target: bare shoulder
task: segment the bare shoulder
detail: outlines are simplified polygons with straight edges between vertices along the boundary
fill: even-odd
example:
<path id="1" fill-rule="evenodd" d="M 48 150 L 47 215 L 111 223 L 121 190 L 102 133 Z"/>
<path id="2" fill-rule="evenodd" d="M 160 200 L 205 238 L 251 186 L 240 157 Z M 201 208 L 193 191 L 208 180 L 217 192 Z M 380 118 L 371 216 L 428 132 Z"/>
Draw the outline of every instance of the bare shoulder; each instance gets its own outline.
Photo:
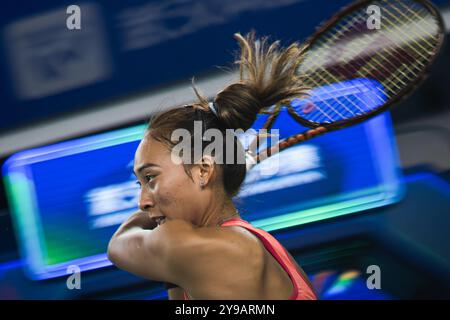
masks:
<path id="1" fill-rule="evenodd" d="M 177 284 L 184 288 L 189 288 L 190 294 L 201 297 L 216 291 L 222 297 L 227 296 L 226 291 L 236 292 L 236 286 L 248 286 L 260 284 L 264 267 L 264 249 L 258 238 L 245 228 L 233 226 L 225 227 L 213 227 L 191 228 L 184 226 L 182 221 L 170 226 L 166 222 L 163 226 L 167 224 L 171 231 L 184 230 L 178 234 L 178 240 L 174 241 L 171 250 L 170 267 L 173 273 L 177 275 Z M 185 235 L 184 240 L 179 236 Z M 208 295 L 209 299 L 215 297 Z"/>
<path id="2" fill-rule="evenodd" d="M 221 227 L 195 227 L 183 220 L 176 219 L 165 222 L 161 227 L 160 235 L 168 236 L 170 242 L 173 243 L 174 249 L 201 249 L 211 253 L 215 250 L 220 249 L 231 249 L 238 254 L 243 252 L 247 253 L 250 251 L 255 253 L 262 250 L 261 243 L 256 236 L 249 231 L 242 227 L 235 226 Z"/>

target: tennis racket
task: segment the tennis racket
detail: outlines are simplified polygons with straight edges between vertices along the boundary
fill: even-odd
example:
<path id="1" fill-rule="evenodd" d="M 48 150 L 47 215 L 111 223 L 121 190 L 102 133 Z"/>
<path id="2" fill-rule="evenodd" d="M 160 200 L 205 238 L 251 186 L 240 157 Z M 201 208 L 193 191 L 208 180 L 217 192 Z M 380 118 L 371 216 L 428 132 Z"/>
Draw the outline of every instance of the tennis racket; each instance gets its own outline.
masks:
<path id="1" fill-rule="evenodd" d="M 306 98 L 296 99 L 264 109 L 259 113 L 269 115 L 262 128 L 270 130 L 284 107 L 290 116 L 306 130 L 289 137 L 272 146 L 252 154 L 250 150 L 257 150 L 254 145 L 259 143 L 259 135 L 251 142 L 247 156 L 247 170 L 276 153 L 319 135 L 335 130 L 345 128 L 362 122 L 384 111 L 412 93 L 425 78 L 443 43 L 445 31 L 443 20 L 437 8 L 426 0 L 365 0 L 358 1 L 343 9 L 326 22 L 306 41 L 304 54 L 297 70 L 299 76 L 303 77 L 305 86 L 311 88 Z"/>

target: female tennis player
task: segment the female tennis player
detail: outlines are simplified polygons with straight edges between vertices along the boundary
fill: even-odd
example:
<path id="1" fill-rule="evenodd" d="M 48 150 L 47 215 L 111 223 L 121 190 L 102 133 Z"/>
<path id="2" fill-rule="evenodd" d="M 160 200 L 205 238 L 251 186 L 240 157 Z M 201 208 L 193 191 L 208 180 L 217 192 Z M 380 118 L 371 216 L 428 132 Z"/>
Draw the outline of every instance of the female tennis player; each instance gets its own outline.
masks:
<path id="1" fill-rule="evenodd" d="M 144 137 L 137 148 L 134 160 L 134 171 L 141 187 L 139 211 L 129 217 L 114 234 L 108 246 L 108 257 L 117 267 L 145 278 L 170 284 L 169 299 L 317 299 L 314 291 L 303 270 L 277 240 L 265 231 L 255 228 L 248 222 L 242 219 L 232 200 L 238 193 L 246 175 L 246 164 L 237 162 L 223 164 L 215 161 L 217 154 L 204 150 L 208 143 L 203 143 L 201 157 L 192 157 L 192 162 L 174 163 L 172 151 L 179 141 L 173 139 L 172 133 L 177 129 L 186 129 L 194 136 L 194 121 L 202 121 L 203 130 L 214 128 L 225 134 L 225 129 L 250 129 L 261 109 L 303 95 L 306 89 L 295 72 L 302 55 L 302 46 L 295 42 L 286 48 L 281 48 L 278 41 L 268 44 L 267 38 L 257 39 L 253 31 L 245 36 L 234 34 L 240 46 L 239 60 L 235 61 L 240 70 L 240 79 L 219 92 L 211 104 L 193 85 L 198 102 L 155 114 L 151 118 Z M 235 161 L 243 150 L 238 139 L 233 137 L 233 149 Z M 223 147 L 224 159 L 229 148 Z"/>

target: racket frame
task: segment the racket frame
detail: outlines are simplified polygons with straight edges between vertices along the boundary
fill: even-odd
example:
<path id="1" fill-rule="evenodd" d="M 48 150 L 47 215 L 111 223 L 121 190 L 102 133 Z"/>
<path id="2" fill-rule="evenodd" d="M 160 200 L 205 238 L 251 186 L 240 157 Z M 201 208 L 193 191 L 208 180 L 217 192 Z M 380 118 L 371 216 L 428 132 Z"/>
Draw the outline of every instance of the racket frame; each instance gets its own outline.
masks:
<path id="1" fill-rule="evenodd" d="M 281 103 L 276 105 L 273 112 L 264 112 L 264 114 L 271 114 L 263 127 L 265 129 L 270 129 L 281 111 L 283 106 L 287 107 L 288 113 L 300 124 L 311 129 L 289 137 L 280 142 L 276 145 L 266 149 L 258 154 L 254 155 L 247 151 L 256 161 L 252 164 L 247 166 L 248 170 L 258 163 L 274 154 L 292 146 L 327 132 L 345 128 L 360 123 L 385 111 L 389 108 L 409 97 L 424 81 L 429 75 L 432 65 L 441 51 L 445 38 L 445 28 L 443 18 L 438 8 L 432 3 L 426 0 L 410 0 L 424 6 L 436 19 L 438 23 L 438 34 L 437 45 L 432 52 L 425 68 L 417 78 L 412 83 L 401 90 L 398 94 L 381 106 L 374 110 L 364 114 L 356 116 L 349 120 L 347 119 L 341 120 L 331 123 L 318 123 L 306 120 L 298 115 L 289 104 L 285 105 Z M 318 26 L 313 34 L 306 39 L 304 52 L 307 54 L 309 49 L 320 37 L 325 32 L 331 28 L 345 16 L 352 12 L 370 4 L 375 0 L 358 0 L 342 8 L 330 18 Z M 258 135 L 251 144 L 253 147 L 260 142 Z"/>

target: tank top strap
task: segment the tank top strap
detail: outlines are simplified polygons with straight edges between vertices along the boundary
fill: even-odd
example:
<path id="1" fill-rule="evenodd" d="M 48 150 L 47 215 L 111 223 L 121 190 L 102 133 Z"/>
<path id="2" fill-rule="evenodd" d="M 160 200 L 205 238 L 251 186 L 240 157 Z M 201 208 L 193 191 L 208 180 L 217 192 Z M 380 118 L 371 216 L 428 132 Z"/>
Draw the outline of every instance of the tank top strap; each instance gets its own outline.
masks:
<path id="1" fill-rule="evenodd" d="M 302 275 L 295 266 L 285 248 L 269 233 L 261 229 L 257 229 L 247 221 L 240 218 L 233 218 L 223 222 L 220 226 L 222 227 L 229 226 L 241 226 L 253 233 L 260 239 L 265 247 L 280 264 L 287 273 L 290 278 L 293 285 L 293 291 L 289 299 L 294 300 L 299 298 L 304 299 L 316 299 L 315 295 Z M 184 291 L 184 300 L 190 300 L 185 291 Z"/>
<path id="2" fill-rule="evenodd" d="M 238 218 L 234 218 L 224 222 L 221 226 L 238 226 L 243 227 L 248 230 L 259 238 L 264 245 L 264 246 L 283 268 L 286 272 L 291 280 L 293 287 L 291 296 L 288 298 L 291 300 L 295 300 L 298 296 L 299 292 L 298 279 L 294 276 L 292 263 L 286 253 L 284 249 L 276 239 L 270 234 L 264 230 L 258 229 L 251 225 L 248 221 Z"/>
<path id="3" fill-rule="evenodd" d="M 224 222 L 221 226 L 241 226 L 247 229 L 257 236 L 263 243 L 270 252 L 276 251 L 278 257 L 285 261 L 291 262 L 291 259 L 287 253 L 284 247 L 269 233 L 261 229 L 256 228 L 247 221 L 239 218 L 234 218 Z"/>
<path id="4" fill-rule="evenodd" d="M 247 221 L 240 218 L 234 218 L 224 222 L 221 226 L 240 226 L 245 228 L 257 236 L 261 240 L 265 247 L 280 264 L 287 273 L 291 280 L 294 287 L 290 299 L 316 299 L 315 295 L 304 277 L 295 265 L 286 250 L 271 234 L 264 230 L 256 228 Z"/>

